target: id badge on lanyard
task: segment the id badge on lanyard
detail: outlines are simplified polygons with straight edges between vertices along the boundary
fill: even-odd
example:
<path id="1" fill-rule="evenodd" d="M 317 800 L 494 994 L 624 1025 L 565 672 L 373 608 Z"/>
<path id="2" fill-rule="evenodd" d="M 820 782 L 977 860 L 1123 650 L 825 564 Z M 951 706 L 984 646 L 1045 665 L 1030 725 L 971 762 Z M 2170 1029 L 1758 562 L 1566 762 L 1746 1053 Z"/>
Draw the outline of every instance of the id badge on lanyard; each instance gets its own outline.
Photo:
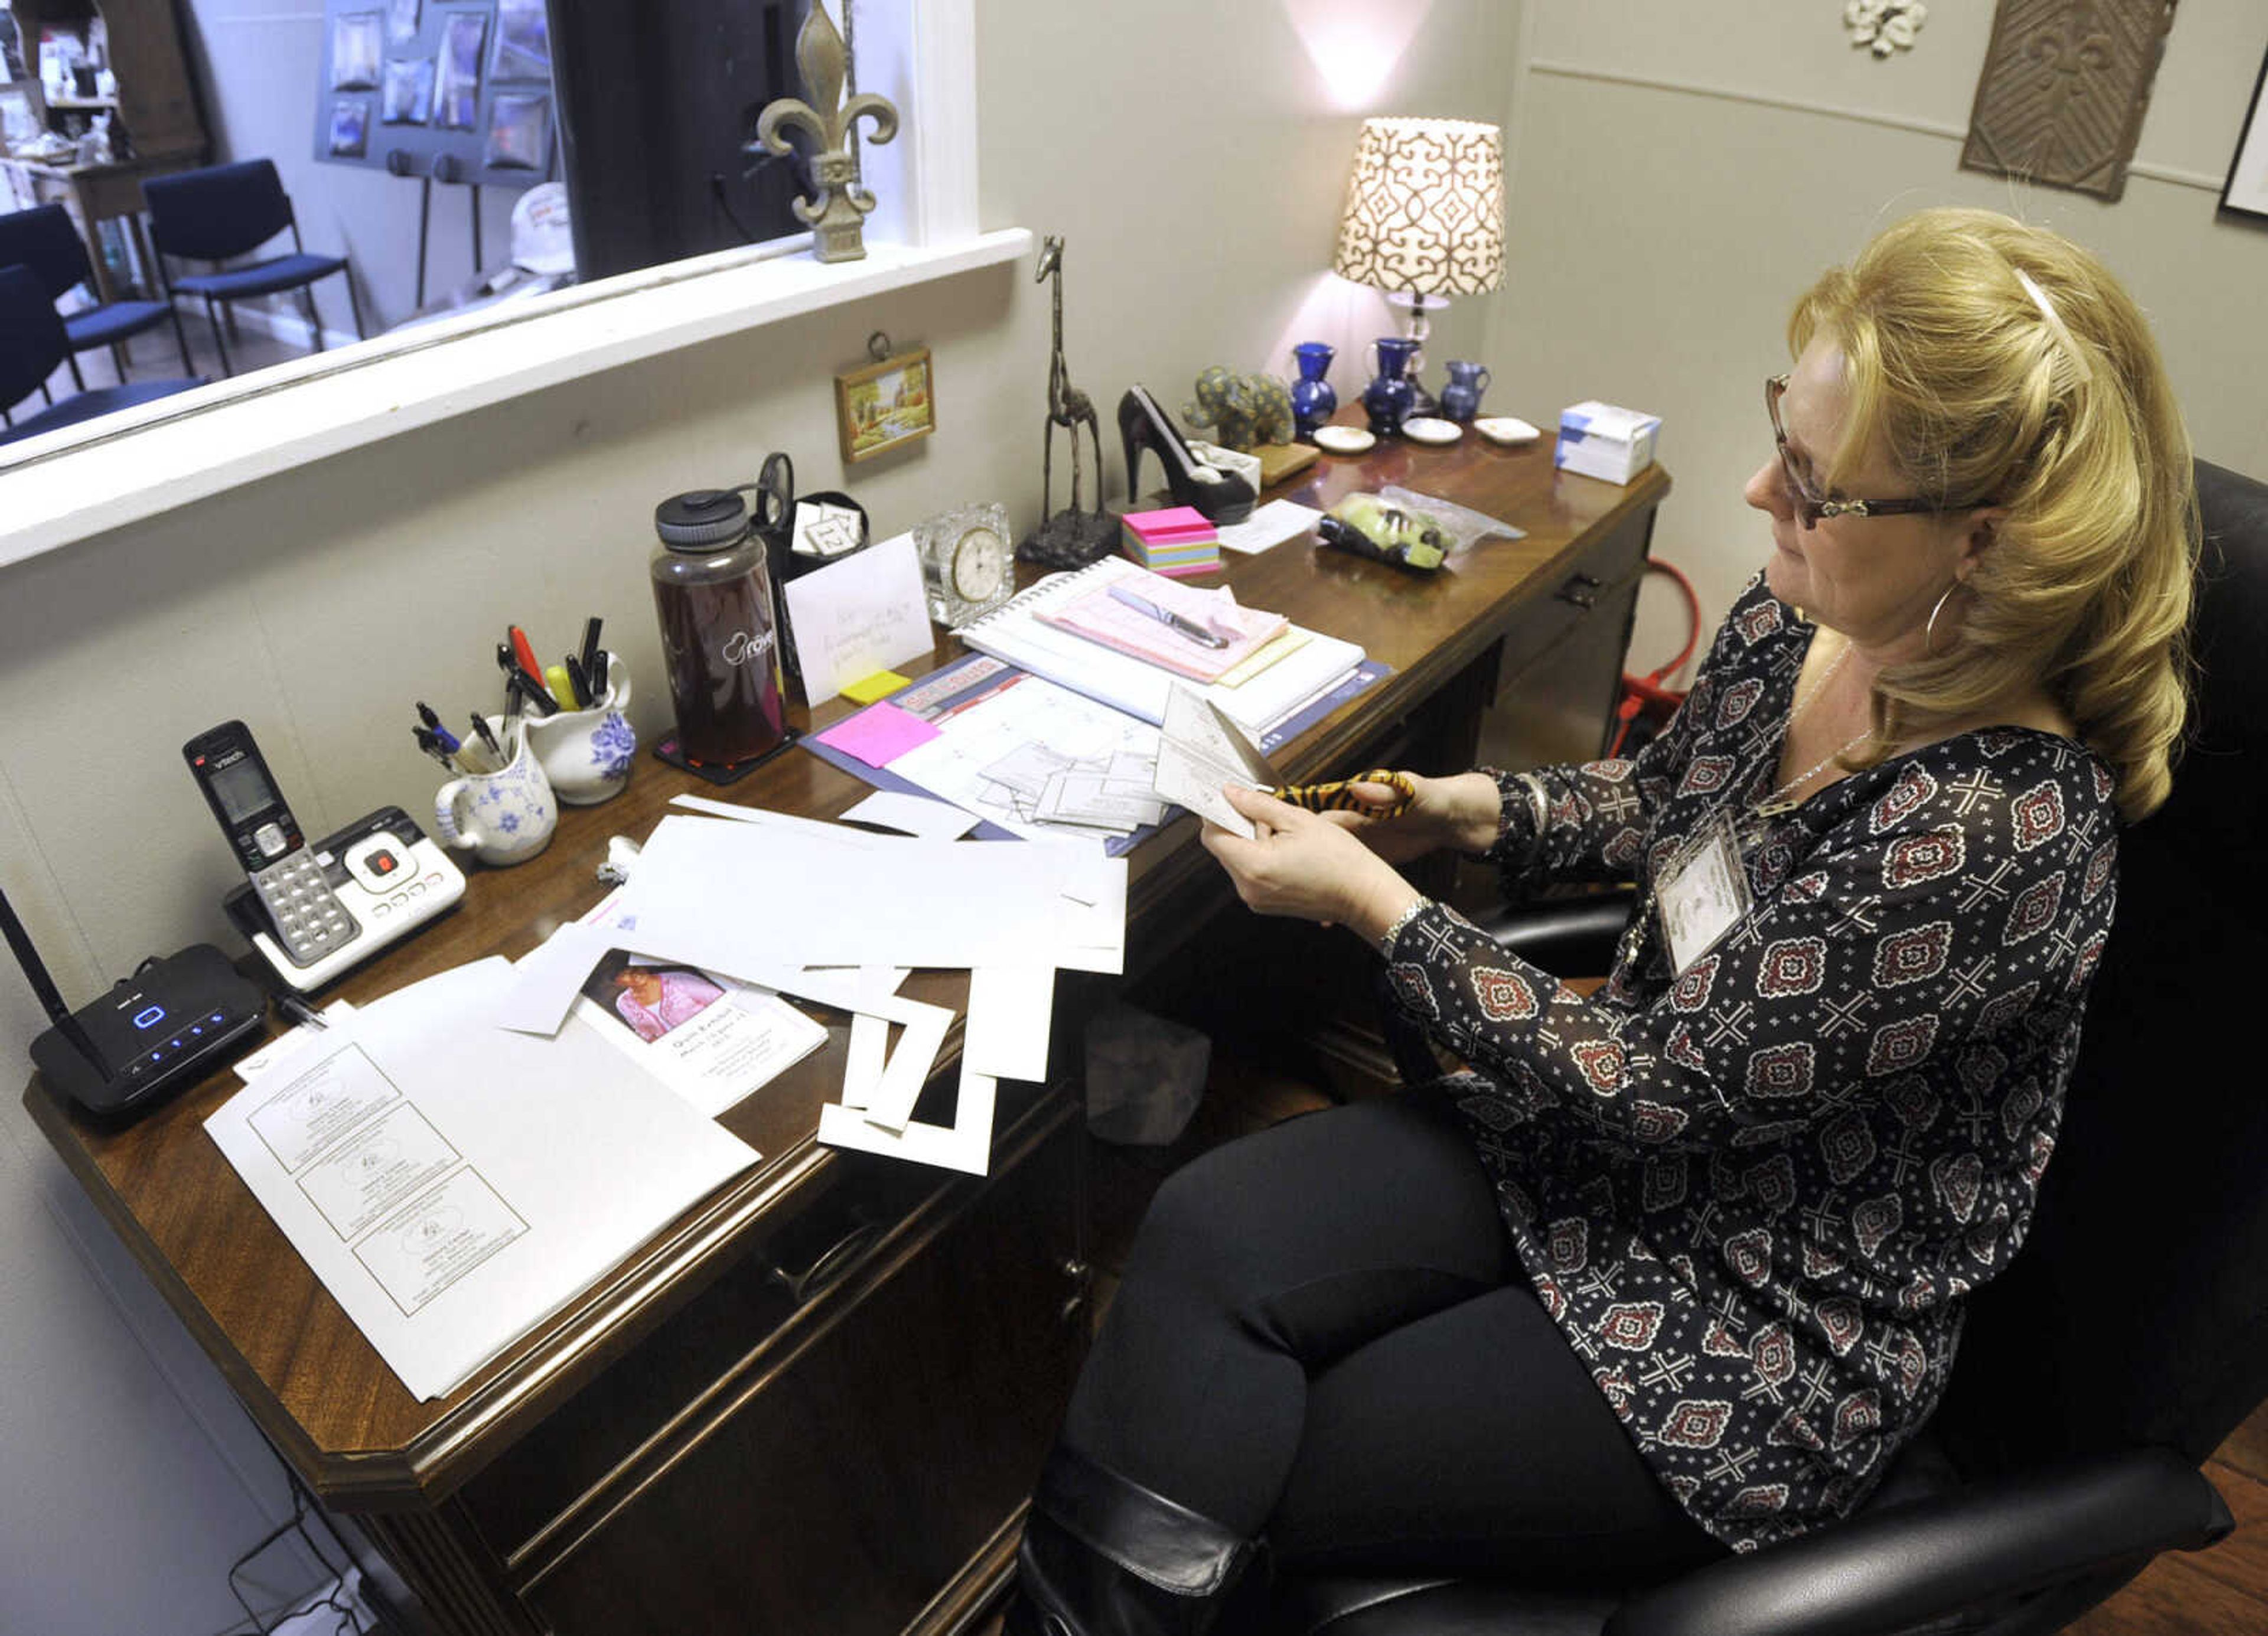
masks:
<path id="1" fill-rule="evenodd" d="M 1752 903 L 1734 828 L 1728 816 L 1720 810 L 1670 858 L 1657 880 L 1655 899 L 1662 932 L 1674 970 L 1681 976 L 1748 913 Z"/>

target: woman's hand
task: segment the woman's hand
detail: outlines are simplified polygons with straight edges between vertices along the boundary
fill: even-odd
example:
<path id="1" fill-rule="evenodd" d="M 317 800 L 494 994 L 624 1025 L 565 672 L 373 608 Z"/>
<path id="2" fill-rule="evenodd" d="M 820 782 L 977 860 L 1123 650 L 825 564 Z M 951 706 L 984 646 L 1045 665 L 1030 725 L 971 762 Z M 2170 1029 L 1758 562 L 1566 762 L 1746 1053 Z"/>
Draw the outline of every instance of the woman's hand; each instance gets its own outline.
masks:
<path id="1" fill-rule="evenodd" d="M 1248 840 L 1214 824 L 1204 825 L 1201 841 L 1228 873 L 1242 901 L 1256 912 L 1301 918 L 1326 925 L 1344 924 L 1372 942 L 1419 895 L 1383 858 L 1326 814 L 1313 814 L 1256 791 L 1227 786 L 1225 799 L 1256 825 L 1256 837 Z"/>
<path id="2" fill-rule="evenodd" d="M 1445 777 L 1429 777 L 1405 772 L 1417 792 L 1409 807 L 1398 816 L 1385 819 L 1354 810 L 1335 810 L 1319 815 L 1327 822 L 1351 834 L 1381 859 L 1396 865 L 1444 848 L 1477 853 L 1494 844 L 1499 830 L 1500 796 L 1494 780 L 1480 771 Z M 1383 807 L 1396 798 L 1397 792 L 1384 785 L 1357 783 L 1353 792 Z"/>

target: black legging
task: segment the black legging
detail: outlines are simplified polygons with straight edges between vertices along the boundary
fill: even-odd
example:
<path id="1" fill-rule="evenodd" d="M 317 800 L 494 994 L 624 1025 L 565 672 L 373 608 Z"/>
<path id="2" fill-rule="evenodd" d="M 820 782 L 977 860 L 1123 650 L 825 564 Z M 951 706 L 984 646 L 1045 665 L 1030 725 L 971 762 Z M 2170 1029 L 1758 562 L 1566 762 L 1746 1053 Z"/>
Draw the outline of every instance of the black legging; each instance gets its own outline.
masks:
<path id="1" fill-rule="evenodd" d="M 1064 1439 L 1077 1451 L 1250 1537 L 1264 1534 L 1278 1559 L 1292 1566 L 1498 1571 L 1543 1580 L 1668 1572 L 1723 1554 L 1662 1489 L 1524 1279 L 1484 1171 L 1453 1115 L 1425 1095 L 1401 1095 L 1300 1117 L 1211 1152 L 1168 1178 L 1153 1203 L 1068 1414 Z"/>

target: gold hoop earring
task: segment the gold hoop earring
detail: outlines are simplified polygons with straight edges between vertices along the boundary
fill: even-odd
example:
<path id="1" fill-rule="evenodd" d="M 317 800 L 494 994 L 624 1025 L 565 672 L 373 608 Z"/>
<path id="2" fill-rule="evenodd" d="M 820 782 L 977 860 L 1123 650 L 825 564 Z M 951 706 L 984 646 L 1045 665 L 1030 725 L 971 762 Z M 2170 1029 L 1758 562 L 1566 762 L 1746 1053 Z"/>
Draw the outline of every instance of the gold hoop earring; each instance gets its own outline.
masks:
<path id="1" fill-rule="evenodd" d="M 1934 643 L 1934 628 L 1940 612 L 1948 601 L 1959 586 L 1959 581 L 1955 580 L 1946 588 L 1933 606 L 1926 626 L 1925 637 L 1925 658 L 1935 658 Z"/>

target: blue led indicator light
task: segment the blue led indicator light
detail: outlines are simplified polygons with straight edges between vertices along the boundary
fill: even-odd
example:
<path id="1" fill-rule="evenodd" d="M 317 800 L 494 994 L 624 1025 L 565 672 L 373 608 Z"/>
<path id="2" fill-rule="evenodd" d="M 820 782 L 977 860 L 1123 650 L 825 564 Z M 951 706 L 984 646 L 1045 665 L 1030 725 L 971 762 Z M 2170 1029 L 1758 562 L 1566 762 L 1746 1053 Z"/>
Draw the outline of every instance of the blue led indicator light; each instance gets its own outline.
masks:
<path id="1" fill-rule="evenodd" d="M 151 1006 L 134 1017 L 133 1023 L 137 1029 L 145 1029 L 164 1019 L 166 1013 L 161 1006 Z"/>

